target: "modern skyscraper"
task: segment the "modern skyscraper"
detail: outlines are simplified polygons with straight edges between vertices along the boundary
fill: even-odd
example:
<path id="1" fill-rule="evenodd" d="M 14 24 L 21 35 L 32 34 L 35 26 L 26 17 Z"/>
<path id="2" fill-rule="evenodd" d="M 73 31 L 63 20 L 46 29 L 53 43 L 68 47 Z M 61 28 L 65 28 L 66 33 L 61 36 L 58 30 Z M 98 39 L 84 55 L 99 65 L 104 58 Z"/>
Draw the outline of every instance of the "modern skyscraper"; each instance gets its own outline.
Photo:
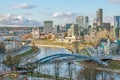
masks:
<path id="1" fill-rule="evenodd" d="M 66 26 L 66 30 L 68 30 L 73 23 L 68 23 L 64 26 Z"/>
<path id="2" fill-rule="evenodd" d="M 78 16 L 76 20 L 76 24 L 78 25 L 78 32 L 80 37 L 80 33 L 83 28 L 88 28 L 89 23 L 89 19 L 88 16 L 82 17 L 84 16 Z"/>
<path id="3" fill-rule="evenodd" d="M 45 34 L 52 33 L 53 29 L 53 21 L 44 21 L 44 32 Z"/>
<path id="4" fill-rule="evenodd" d="M 103 9 L 99 9 L 96 13 L 96 21 L 98 26 L 100 26 L 103 22 Z"/>
<path id="5" fill-rule="evenodd" d="M 84 16 L 78 16 L 76 20 L 76 25 L 77 23 L 79 27 L 87 28 L 89 24 L 89 20 L 88 16 L 82 17 Z"/>
<path id="6" fill-rule="evenodd" d="M 89 20 L 88 16 L 85 16 L 84 21 L 84 27 L 87 28 L 88 28 L 89 24 Z"/>
<path id="7" fill-rule="evenodd" d="M 79 27 L 83 27 L 84 25 L 84 17 L 82 16 L 78 16 L 76 20 L 76 25 L 77 23 Z"/>
<path id="8" fill-rule="evenodd" d="M 76 23 L 78 26 L 78 33 L 80 37 L 81 26 L 82 27 L 84 27 L 84 17 L 82 16 L 78 16 L 76 19 Z"/>
<path id="9" fill-rule="evenodd" d="M 120 16 L 114 16 L 114 27 L 116 28 L 120 28 Z"/>
<path id="10" fill-rule="evenodd" d="M 56 33 L 60 32 L 60 25 L 55 25 L 55 31 Z"/>

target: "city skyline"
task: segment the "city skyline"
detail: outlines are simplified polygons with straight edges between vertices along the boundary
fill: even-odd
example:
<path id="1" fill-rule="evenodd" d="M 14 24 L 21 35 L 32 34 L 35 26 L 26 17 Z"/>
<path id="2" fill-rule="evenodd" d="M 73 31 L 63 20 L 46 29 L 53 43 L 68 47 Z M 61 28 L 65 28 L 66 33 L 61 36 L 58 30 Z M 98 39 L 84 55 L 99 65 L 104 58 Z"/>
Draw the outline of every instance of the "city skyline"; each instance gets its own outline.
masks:
<path id="1" fill-rule="evenodd" d="M 75 22 L 77 16 L 89 16 L 90 20 L 91 23 L 94 17 L 95 19 L 96 15 L 96 11 L 100 8 L 104 9 L 103 10 L 103 14 L 104 18 L 103 18 L 105 22 L 109 22 L 113 23 L 114 19 L 113 19 L 115 15 L 120 15 L 119 9 L 120 1 L 120 0 L 94 0 L 90 1 L 86 0 L 73 0 L 69 1 L 61 0 L 51 0 L 53 1 L 47 0 L 36 1 L 32 0 L 20 0 L 22 1 L 14 0 L 9 1 L 7 0 L 3 0 L 5 1 L 1 1 L 0 6 L 0 25 L 5 25 L 26 26 L 35 26 L 42 25 L 44 21 L 52 21 L 55 23 L 53 24 L 58 24 L 71 23 Z"/>

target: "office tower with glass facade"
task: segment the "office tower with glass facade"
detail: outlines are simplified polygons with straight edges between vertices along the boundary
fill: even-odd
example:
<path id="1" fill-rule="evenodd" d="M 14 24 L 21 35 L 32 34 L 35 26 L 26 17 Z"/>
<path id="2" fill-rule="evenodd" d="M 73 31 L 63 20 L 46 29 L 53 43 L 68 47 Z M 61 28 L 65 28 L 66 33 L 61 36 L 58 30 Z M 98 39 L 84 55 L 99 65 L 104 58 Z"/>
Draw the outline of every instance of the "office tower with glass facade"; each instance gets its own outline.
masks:
<path id="1" fill-rule="evenodd" d="M 116 28 L 120 28 L 120 16 L 114 16 L 114 27 Z"/>
<path id="2" fill-rule="evenodd" d="M 54 32 L 53 31 L 53 21 L 44 21 L 44 33 L 47 34 Z"/>
<path id="3" fill-rule="evenodd" d="M 98 26 L 102 25 L 103 21 L 103 9 L 99 9 L 96 13 L 96 21 Z"/>

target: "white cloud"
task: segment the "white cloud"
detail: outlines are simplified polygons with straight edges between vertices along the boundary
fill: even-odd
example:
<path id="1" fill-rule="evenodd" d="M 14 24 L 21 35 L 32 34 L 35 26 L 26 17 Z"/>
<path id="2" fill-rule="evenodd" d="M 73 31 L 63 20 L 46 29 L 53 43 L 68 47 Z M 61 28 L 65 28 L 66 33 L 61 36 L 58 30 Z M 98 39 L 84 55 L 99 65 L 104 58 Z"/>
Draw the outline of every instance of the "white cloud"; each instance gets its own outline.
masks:
<path id="1" fill-rule="evenodd" d="M 110 0 L 110 2 L 116 3 L 120 3 L 120 0 Z"/>
<path id="2" fill-rule="evenodd" d="M 20 4 L 17 4 L 13 5 L 13 8 L 16 9 L 18 8 L 23 9 L 31 9 L 35 7 L 35 5 L 31 5 L 24 3 Z"/>
<path id="3" fill-rule="evenodd" d="M 40 26 L 41 24 L 41 23 L 35 20 L 28 19 L 24 17 L 16 15 L 10 14 L 2 14 L 4 15 L 0 15 L 0 25 L 3 26 Z"/>
<path id="4" fill-rule="evenodd" d="M 82 15 L 78 13 L 66 12 L 56 12 L 52 14 L 52 17 L 56 19 L 62 19 L 66 22 L 75 22 L 75 20 L 77 16 Z"/>
<path id="5" fill-rule="evenodd" d="M 55 18 L 67 18 L 76 17 L 78 14 L 77 13 L 67 12 L 66 13 L 62 12 L 56 12 L 52 14 L 52 17 Z"/>
<path id="6" fill-rule="evenodd" d="M 33 14 L 28 12 L 21 13 L 25 16 L 33 16 Z"/>
<path id="7" fill-rule="evenodd" d="M 105 16 L 104 18 L 104 22 L 111 23 L 113 24 L 114 22 L 114 17 L 110 16 Z"/>

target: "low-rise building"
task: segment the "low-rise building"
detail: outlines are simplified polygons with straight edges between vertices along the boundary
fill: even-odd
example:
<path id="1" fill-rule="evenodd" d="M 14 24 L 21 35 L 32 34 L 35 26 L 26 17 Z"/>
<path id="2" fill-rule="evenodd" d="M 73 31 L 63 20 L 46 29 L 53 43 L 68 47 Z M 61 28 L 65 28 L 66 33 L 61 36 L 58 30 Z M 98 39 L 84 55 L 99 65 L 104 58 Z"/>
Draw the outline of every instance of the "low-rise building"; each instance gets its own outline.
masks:
<path id="1" fill-rule="evenodd" d="M 111 42 L 110 39 L 102 39 L 100 40 L 101 44 L 101 45 L 104 50 L 104 54 L 106 54 L 117 55 L 118 54 L 117 50 L 118 52 L 118 44 L 115 42 Z"/>
<path id="2" fill-rule="evenodd" d="M 4 46 L 3 47 L 4 51 L 2 51 L 7 53 L 19 50 L 22 48 L 22 39 L 18 37 L 14 37 L 16 36 L 9 38 L 1 38 L 0 41 Z"/>

